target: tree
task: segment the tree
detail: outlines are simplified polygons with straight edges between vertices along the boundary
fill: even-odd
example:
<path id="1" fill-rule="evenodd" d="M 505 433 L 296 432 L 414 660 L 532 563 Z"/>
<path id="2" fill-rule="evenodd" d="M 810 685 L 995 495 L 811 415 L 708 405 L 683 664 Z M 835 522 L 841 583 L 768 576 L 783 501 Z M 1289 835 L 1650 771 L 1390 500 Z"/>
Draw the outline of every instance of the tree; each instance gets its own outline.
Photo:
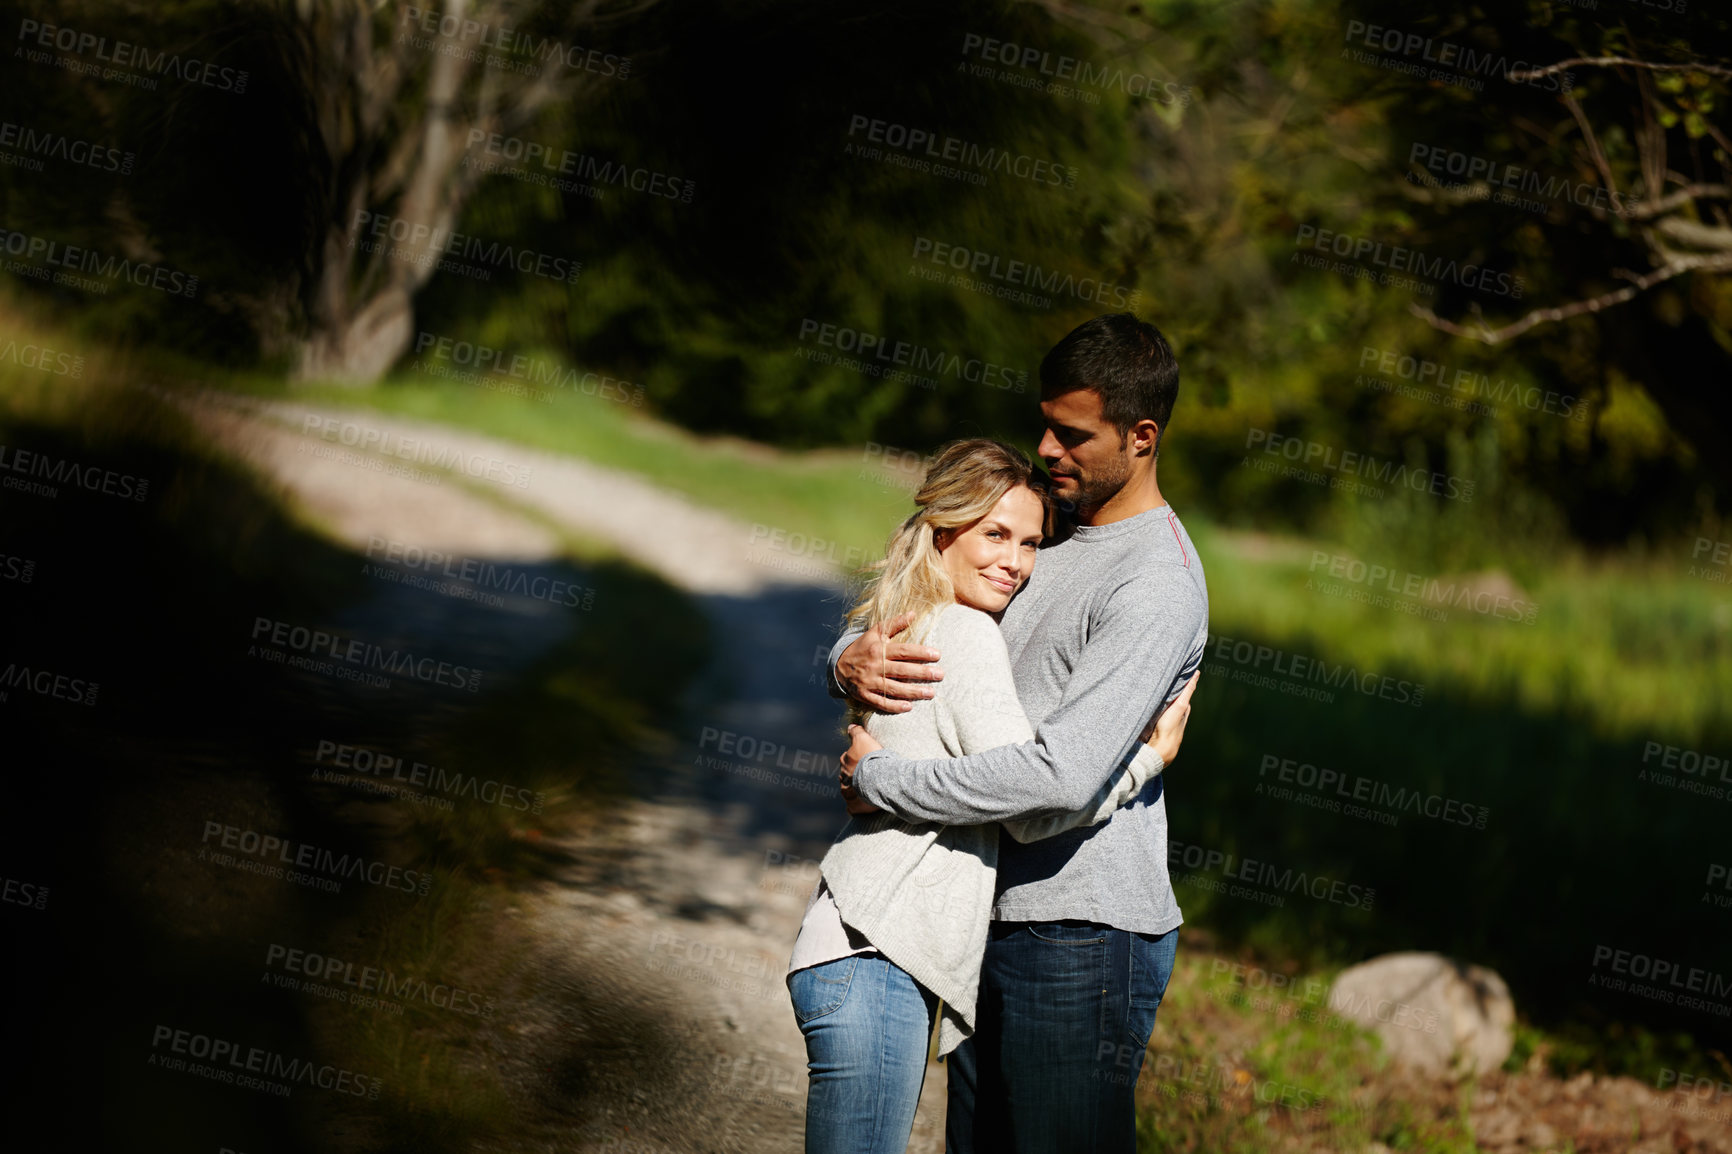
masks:
<path id="1" fill-rule="evenodd" d="M 1709 117 L 1714 108 L 1713 78 L 1732 77 L 1732 69 L 1700 62 L 1670 64 L 1611 56 L 1570 59 L 1548 66 L 1511 73 L 1512 81 L 1529 81 L 1579 68 L 1613 69 L 1637 87 L 1638 119 L 1626 138 L 1634 144 L 1633 154 L 1608 154 L 1575 92 L 1565 91 L 1559 98 L 1580 131 L 1581 165 L 1592 170 L 1607 198 L 1605 207 L 1595 199 L 1586 208 L 1601 225 L 1608 248 L 1619 219 L 1640 235 L 1651 267 L 1643 272 L 1620 268 L 1610 269 L 1610 276 L 1626 285 L 1562 304 L 1533 309 L 1510 323 L 1492 329 L 1474 309 L 1475 323 L 1466 325 L 1450 321 L 1415 303 L 1411 310 L 1432 326 L 1453 335 L 1496 345 L 1540 326 L 1625 303 L 1658 284 L 1686 273 L 1719 274 L 1732 269 L 1732 221 L 1726 206 L 1732 199 L 1732 141 Z M 1490 186 L 1480 181 L 1439 190 L 1425 199 L 1459 201 L 1487 196 Z M 1686 159 L 1675 166 L 1669 151 L 1674 128 L 1682 129 L 1688 147 Z M 1697 142 L 1709 143 L 1709 156 L 1704 158 Z M 1671 94 L 1676 104 L 1668 105 L 1661 93 Z"/>
<path id="2" fill-rule="evenodd" d="M 567 6 L 535 0 L 441 0 L 425 9 L 396 0 L 282 0 L 293 5 L 284 47 L 308 101 L 306 150 L 319 169 L 312 195 L 317 226 L 301 292 L 306 327 L 298 342 L 297 375 L 364 384 L 374 382 L 406 351 L 412 338 L 414 298 L 432 276 L 467 201 L 487 169 L 464 160 L 471 140 L 514 135 L 532 124 L 540 111 L 555 101 L 580 100 L 602 86 L 626 80 L 631 58 L 590 45 L 592 35 L 612 33 L 654 5 L 656 0 L 587 1 Z"/>
<path id="3" fill-rule="evenodd" d="M 1455 107 L 1460 133 L 1418 130 L 1407 139 L 1445 139 L 1471 153 L 1472 121 L 1500 123 L 1513 150 L 1505 156 L 1548 183 L 1562 181 L 1573 192 L 1548 197 L 1542 230 L 1515 223 L 1527 213 L 1499 210 L 1504 252 L 1520 254 L 1541 304 L 1497 320 L 1485 320 L 1476 306 L 1410 310 L 1433 328 L 1472 343 L 1509 348 L 1514 341 L 1598 390 L 1616 377 L 1641 384 L 1722 490 L 1732 487 L 1732 461 L 1712 450 L 1732 426 L 1732 394 L 1711 384 L 1724 370 L 1732 324 L 1732 259 L 1732 143 L 1722 123 L 1732 70 L 1724 66 L 1729 40 L 1724 16 L 1710 15 L 1694 28 L 1649 23 L 1607 27 L 1574 20 L 1552 22 L 1544 42 L 1526 44 L 1525 59 L 1557 62 L 1513 71 L 1480 108 Z M 1451 200 L 1485 194 L 1471 185 L 1444 193 L 1404 183 L 1402 191 L 1417 199 L 1430 192 L 1441 226 L 1450 216 Z M 1520 14 L 1508 14 L 1499 31 L 1507 44 L 1521 40 Z M 1557 93 L 1554 78 L 1567 74 L 1576 81 Z M 1415 118 L 1441 111 L 1427 106 Z"/>

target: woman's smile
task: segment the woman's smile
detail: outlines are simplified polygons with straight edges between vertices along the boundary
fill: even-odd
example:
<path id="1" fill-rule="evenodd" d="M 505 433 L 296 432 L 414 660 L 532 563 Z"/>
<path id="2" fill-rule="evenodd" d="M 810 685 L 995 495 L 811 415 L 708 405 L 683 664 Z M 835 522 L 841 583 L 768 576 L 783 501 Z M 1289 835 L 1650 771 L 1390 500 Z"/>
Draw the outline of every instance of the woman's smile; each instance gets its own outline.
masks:
<path id="1" fill-rule="evenodd" d="M 988 613 L 1000 613 L 1032 570 L 1042 538 L 1044 506 L 1032 490 L 1021 486 L 1008 489 L 985 517 L 959 530 L 947 530 L 936 541 L 957 601 Z"/>

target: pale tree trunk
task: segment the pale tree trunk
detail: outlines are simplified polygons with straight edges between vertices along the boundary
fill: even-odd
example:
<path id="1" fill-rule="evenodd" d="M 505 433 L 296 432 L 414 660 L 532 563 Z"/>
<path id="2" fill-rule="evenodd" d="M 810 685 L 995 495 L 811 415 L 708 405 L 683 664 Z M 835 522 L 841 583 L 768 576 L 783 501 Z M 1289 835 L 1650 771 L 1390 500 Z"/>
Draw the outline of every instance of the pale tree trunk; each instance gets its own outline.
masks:
<path id="1" fill-rule="evenodd" d="M 295 375 L 301 379 L 368 386 L 382 377 L 410 347 L 414 334 L 414 298 L 434 274 L 437 257 L 482 173 L 461 164 L 468 131 L 516 132 L 554 99 L 571 98 L 583 79 L 550 62 L 534 77 L 475 67 L 462 53 L 428 52 L 401 41 L 402 33 L 422 39 L 427 35 L 401 21 L 407 6 L 397 0 L 375 14 L 376 0 L 293 0 L 301 33 L 300 66 L 315 121 L 314 145 L 329 163 L 322 199 L 322 238 L 302 300 L 308 322 L 297 349 Z M 485 0 L 471 11 L 470 0 L 443 0 L 439 11 L 447 20 L 520 27 L 543 5 L 536 0 Z M 597 0 L 561 7 L 563 36 L 597 27 Z M 408 240 L 372 236 L 367 224 L 384 216 L 413 227 Z M 610 7 L 606 23 L 637 15 L 655 2 Z M 409 91 L 424 75 L 424 93 Z"/>
<path id="2" fill-rule="evenodd" d="M 457 54 L 435 53 L 428 68 L 425 117 L 418 136 L 408 132 L 380 173 L 340 162 L 335 171 L 347 177 L 342 214 L 327 222 L 320 273 L 309 303 L 309 330 L 300 348 L 297 376 L 340 383 L 369 384 L 383 376 L 408 348 L 413 336 L 413 296 L 432 275 L 432 252 L 449 231 L 470 183 L 451 179 L 460 154 L 452 147 L 452 107 L 470 66 Z M 377 139 L 401 87 L 409 53 L 395 51 L 382 61 L 373 53 L 374 17 L 361 7 L 352 14 L 346 63 L 356 107 L 331 107 L 321 129 L 328 143 L 340 143 L 349 133 L 374 137 L 353 142 L 369 153 L 387 142 Z M 419 240 L 370 239 L 362 215 L 381 211 L 375 194 L 399 192 L 389 215 L 427 227 Z M 460 20 L 466 15 L 467 0 L 444 0 L 443 13 Z"/>
<path id="3" fill-rule="evenodd" d="M 413 333 L 413 301 L 408 291 L 392 288 L 372 297 L 356 310 L 345 309 L 345 302 L 332 302 L 327 309 L 328 320 L 302 341 L 296 374 L 300 379 L 342 384 L 370 384 L 382 377 L 409 347 Z"/>

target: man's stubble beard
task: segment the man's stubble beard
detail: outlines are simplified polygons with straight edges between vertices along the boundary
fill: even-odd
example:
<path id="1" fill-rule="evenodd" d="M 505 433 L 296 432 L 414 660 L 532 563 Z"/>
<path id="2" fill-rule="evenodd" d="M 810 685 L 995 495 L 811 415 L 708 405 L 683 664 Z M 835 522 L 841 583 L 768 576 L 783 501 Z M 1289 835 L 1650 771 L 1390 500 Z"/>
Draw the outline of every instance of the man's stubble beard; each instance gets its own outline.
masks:
<path id="1" fill-rule="evenodd" d="M 1099 473 L 1085 480 L 1078 478 L 1078 494 L 1073 500 L 1078 512 L 1084 514 L 1096 512 L 1121 491 L 1130 478 L 1131 471 L 1129 463 L 1122 457 L 1117 457 L 1113 461 L 1109 471 Z M 1121 436 L 1120 450 L 1124 448 L 1125 438 Z"/>

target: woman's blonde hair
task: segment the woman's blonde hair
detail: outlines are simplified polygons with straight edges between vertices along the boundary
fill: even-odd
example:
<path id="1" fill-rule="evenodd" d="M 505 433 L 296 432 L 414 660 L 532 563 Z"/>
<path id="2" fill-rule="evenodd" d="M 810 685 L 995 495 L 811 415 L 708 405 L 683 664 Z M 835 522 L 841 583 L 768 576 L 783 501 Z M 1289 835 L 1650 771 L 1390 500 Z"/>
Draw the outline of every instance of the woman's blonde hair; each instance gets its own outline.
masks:
<path id="1" fill-rule="evenodd" d="M 965 528 L 988 514 L 1008 490 L 1027 486 L 1040 498 L 1043 509 L 1043 534 L 1051 534 L 1053 511 L 1049 480 L 1015 447 L 993 439 L 975 438 L 948 442 L 932 458 L 923 483 L 915 495 L 916 510 L 891 534 L 884 559 L 869 567 L 876 571 L 864 587 L 860 600 L 847 614 L 849 629 L 866 629 L 908 612 L 917 613 L 916 621 L 899 636 L 908 641 L 924 641 L 936 620 L 937 612 L 955 601 L 954 588 L 939 553 L 936 537 L 939 531 Z"/>

